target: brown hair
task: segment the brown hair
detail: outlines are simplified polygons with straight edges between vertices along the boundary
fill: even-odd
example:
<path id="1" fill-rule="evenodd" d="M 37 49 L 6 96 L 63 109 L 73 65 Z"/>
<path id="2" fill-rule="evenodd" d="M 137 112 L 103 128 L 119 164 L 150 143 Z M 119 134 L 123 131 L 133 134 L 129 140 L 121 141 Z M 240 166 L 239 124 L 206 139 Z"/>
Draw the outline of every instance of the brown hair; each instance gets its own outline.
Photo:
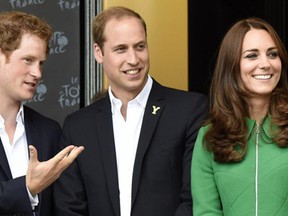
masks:
<path id="1" fill-rule="evenodd" d="M 106 24 L 112 19 L 116 19 L 119 20 L 124 17 L 134 17 L 140 20 L 142 24 L 145 31 L 146 37 L 147 35 L 147 31 L 146 24 L 142 17 L 139 14 L 132 10 L 128 8 L 120 6 L 114 6 L 116 7 L 111 7 L 98 14 L 98 15 L 94 17 L 93 21 L 92 26 L 93 37 L 94 43 L 98 44 L 98 45 L 102 51 L 103 49 L 103 45 L 105 41 L 105 37 L 104 32 Z"/>
<path id="2" fill-rule="evenodd" d="M 220 162 L 234 162 L 241 161 L 245 156 L 247 149 L 247 135 L 248 131 L 245 118 L 249 116 L 248 107 L 245 98 L 249 97 L 240 76 L 240 63 L 243 40 L 246 33 L 252 29 L 261 29 L 267 31 L 275 42 L 282 65 L 281 77 L 276 87 L 272 93 L 268 112 L 271 118 L 272 125 L 276 125 L 278 129 L 274 135 L 274 140 L 278 146 L 283 147 L 288 146 L 288 99 L 287 72 L 288 63 L 286 50 L 281 40 L 276 32 L 270 24 L 263 20 L 258 18 L 252 17 L 253 18 L 244 19 L 237 22 L 232 26 L 223 39 L 221 44 L 211 85 L 210 94 L 210 103 L 211 101 L 210 115 L 208 122 L 210 125 L 204 138 L 205 140 L 204 146 L 214 153 L 214 160 Z"/>
<path id="3" fill-rule="evenodd" d="M 48 23 L 41 19 L 33 15 L 22 12 L 14 11 L 10 11 L 8 12 L 4 12 L 0 13 L 0 48 L 8 57 L 15 49 L 19 48 L 22 37 L 26 33 L 35 35 L 42 39 L 46 42 L 47 47 L 46 52 L 49 53 L 49 46 L 50 40 L 52 33 L 52 28 Z"/>

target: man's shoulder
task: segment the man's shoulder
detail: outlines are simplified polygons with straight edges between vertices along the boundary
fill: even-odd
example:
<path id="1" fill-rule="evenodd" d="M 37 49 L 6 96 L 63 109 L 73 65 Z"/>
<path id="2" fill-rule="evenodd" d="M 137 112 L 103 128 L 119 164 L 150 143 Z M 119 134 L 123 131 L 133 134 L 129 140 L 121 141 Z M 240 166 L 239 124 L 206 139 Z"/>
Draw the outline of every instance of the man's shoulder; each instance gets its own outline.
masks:
<path id="1" fill-rule="evenodd" d="M 66 119 L 69 118 L 69 120 L 75 119 L 73 120 L 79 121 L 80 119 L 83 120 L 87 119 L 88 120 L 95 117 L 97 115 L 101 113 L 107 113 L 111 108 L 109 102 L 110 101 L 106 99 L 108 98 L 100 98 L 94 101 L 90 104 L 84 107 L 80 108 L 80 109 L 69 114 Z"/>
<path id="2" fill-rule="evenodd" d="M 181 89 L 176 89 L 178 88 L 163 85 L 158 82 L 154 79 L 153 80 L 153 86 L 152 88 L 160 90 L 169 92 L 170 93 L 177 94 L 190 97 L 192 96 L 199 97 L 206 97 L 206 95 L 202 93 L 194 91 L 190 91 Z"/>
<path id="3" fill-rule="evenodd" d="M 54 125 L 58 127 L 60 127 L 60 124 L 55 120 L 51 118 L 46 116 L 35 110 L 34 109 L 24 105 L 24 116 L 25 122 L 30 122 L 30 121 L 34 123 L 34 124 L 43 123 Z"/>
<path id="4" fill-rule="evenodd" d="M 155 83 L 154 87 L 155 91 L 163 92 L 162 93 L 169 101 L 169 99 L 174 100 L 178 100 L 183 101 L 184 98 L 184 101 L 190 100 L 195 101 L 200 101 L 207 102 L 207 96 L 204 94 L 199 92 L 191 91 L 184 90 L 166 86 L 164 86 L 156 82 Z"/>

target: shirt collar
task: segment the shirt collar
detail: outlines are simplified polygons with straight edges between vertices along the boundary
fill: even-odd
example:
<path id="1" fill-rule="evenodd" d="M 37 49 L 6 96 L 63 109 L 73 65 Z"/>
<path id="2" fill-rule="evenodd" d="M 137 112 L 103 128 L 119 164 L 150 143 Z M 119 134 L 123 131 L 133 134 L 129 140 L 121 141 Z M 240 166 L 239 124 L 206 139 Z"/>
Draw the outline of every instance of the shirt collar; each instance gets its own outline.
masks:
<path id="1" fill-rule="evenodd" d="M 271 125 L 271 119 L 270 115 L 267 115 L 261 122 L 261 128 L 263 132 L 263 136 L 264 135 L 269 138 L 271 138 L 271 128 L 270 123 Z M 246 121 L 248 125 L 248 137 L 252 134 L 253 130 L 256 126 L 256 121 L 252 119 L 248 118 L 246 118 Z M 275 128 L 272 129 L 275 130 Z"/>
<path id="2" fill-rule="evenodd" d="M 153 81 L 149 74 L 148 77 L 148 78 L 146 83 L 144 87 L 141 91 L 133 100 L 129 101 L 130 102 L 134 101 L 138 103 L 144 108 L 146 107 L 146 105 L 150 92 L 152 88 Z M 113 95 L 112 91 L 110 86 L 109 85 L 108 92 L 111 104 L 111 109 L 113 115 L 115 109 L 117 104 L 122 104 L 120 100 Z"/>
<path id="3" fill-rule="evenodd" d="M 16 121 L 17 123 L 21 123 L 24 124 L 24 107 L 22 103 L 16 117 Z"/>

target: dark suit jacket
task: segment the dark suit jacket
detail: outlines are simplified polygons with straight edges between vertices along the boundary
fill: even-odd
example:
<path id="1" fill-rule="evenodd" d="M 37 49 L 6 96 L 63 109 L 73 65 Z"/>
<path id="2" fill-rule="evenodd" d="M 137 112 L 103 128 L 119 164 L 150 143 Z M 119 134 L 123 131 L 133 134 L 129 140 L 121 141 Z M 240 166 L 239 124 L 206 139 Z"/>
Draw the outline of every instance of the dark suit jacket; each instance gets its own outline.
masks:
<path id="1" fill-rule="evenodd" d="M 1 140 L 0 141 L 0 211 L 0 215 L 12 215 L 33 216 L 31 205 L 27 191 L 25 181 L 25 176 L 20 177 L 13 179 Z M 24 107 L 24 114 L 26 135 L 28 144 L 32 144 L 36 147 L 38 154 L 38 161 L 45 161 L 49 159 L 57 153 L 59 149 L 59 140 L 61 136 L 61 127 L 57 122 L 45 117 L 33 110 L 25 106 Z M 39 211 L 41 216 L 53 216 L 52 212 L 53 208 L 52 204 L 53 192 L 52 187 L 49 187 L 40 194 L 39 195 Z"/>
<path id="2" fill-rule="evenodd" d="M 199 127 L 207 111 L 207 100 L 204 95 L 176 90 L 164 87 L 154 81 L 145 110 L 135 161 L 133 177 L 131 216 L 192 216 L 191 208 L 190 173 L 190 168 L 192 151 Z M 56 215 L 60 216 L 69 215 L 112 216 L 120 216 L 119 194 L 116 157 L 114 143 L 112 116 L 109 95 L 67 117 L 63 127 L 63 142 L 64 146 L 71 144 L 82 145 L 86 148 L 72 165 L 64 172 L 55 184 L 55 197 Z M 152 106 L 161 107 L 154 115 Z"/>

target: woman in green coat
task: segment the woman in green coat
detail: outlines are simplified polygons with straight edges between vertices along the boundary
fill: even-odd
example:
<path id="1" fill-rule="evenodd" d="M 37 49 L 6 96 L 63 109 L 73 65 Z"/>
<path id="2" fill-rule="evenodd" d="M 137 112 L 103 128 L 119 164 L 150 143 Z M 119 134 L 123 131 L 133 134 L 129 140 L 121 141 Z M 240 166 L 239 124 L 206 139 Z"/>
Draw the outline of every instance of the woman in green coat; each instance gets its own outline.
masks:
<path id="1" fill-rule="evenodd" d="M 191 180 L 193 203 L 193 216 L 212 216 L 222 215 L 227 216 L 288 216 L 288 117 L 287 54 L 281 40 L 272 26 L 265 21 L 258 18 L 247 18 L 239 21 L 232 26 L 225 36 L 221 44 L 211 85 L 210 96 L 211 103 L 210 116 L 206 124 L 200 129 L 193 154 L 191 173 Z"/>

